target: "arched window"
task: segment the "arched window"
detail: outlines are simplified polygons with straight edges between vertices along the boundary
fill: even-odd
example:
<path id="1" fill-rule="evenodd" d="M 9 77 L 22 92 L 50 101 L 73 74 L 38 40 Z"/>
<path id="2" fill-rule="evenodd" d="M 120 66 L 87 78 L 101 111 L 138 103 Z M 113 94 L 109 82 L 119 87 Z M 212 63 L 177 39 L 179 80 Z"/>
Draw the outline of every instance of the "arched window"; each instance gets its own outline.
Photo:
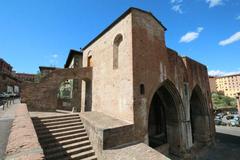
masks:
<path id="1" fill-rule="evenodd" d="M 91 50 L 88 52 L 87 59 L 87 67 L 93 67 L 92 53 Z"/>
<path id="2" fill-rule="evenodd" d="M 92 55 L 88 56 L 87 66 L 90 67 L 92 67 L 93 66 L 92 62 L 93 64 L 92 59 Z"/>
<path id="3" fill-rule="evenodd" d="M 122 43 L 123 38 L 122 34 L 118 34 L 115 38 L 114 40 L 113 47 L 113 69 L 117 69 L 118 67 L 118 58 L 119 54 L 118 56 L 119 52 L 119 48 L 121 41 Z"/>

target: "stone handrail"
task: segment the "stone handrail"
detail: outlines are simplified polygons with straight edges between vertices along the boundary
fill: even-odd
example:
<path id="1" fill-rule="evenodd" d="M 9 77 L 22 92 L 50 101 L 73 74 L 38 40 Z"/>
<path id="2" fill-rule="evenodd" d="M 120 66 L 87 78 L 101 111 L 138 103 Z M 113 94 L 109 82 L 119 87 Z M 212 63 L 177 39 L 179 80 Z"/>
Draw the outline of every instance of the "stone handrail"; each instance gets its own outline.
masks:
<path id="1" fill-rule="evenodd" d="M 43 159 L 44 156 L 43 151 L 38 141 L 38 138 L 31 120 L 26 104 L 18 104 L 14 106 L 16 107 L 15 114 L 15 118 L 12 124 L 12 125 L 8 141 L 6 152 L 6 160 L 14 159 L 15 160 L 39 160 Z"/>

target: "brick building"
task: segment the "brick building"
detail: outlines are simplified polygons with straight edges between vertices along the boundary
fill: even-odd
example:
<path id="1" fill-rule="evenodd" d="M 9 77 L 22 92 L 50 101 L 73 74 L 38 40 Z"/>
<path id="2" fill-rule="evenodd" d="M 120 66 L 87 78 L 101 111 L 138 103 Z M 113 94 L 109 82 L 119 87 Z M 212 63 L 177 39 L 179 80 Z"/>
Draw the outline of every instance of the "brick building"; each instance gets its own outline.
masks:
<path id="1" fill-rule="evenodd" d="M 0 71 L 3 73 L 10 75 L 12 72 L 12 66 L 6 62 L 6 61 L 1 58 L 0 59 Z"/>
<path id="2" fill-rule="evenodd" d="M 209 80 L 210 88 L 211 92 L 217 92 L 217 88 L 216 81 L 217 77 L 213 76 L 209 76 Z"/>
<path id="3" fill-rule="evenodd" d="M 16 78 L 13 76 L 12 71 L 13 73 L 12 68 L 12 66 L 6 62 L 6 61 L 1 58 L 0 59 L 0 93 L 3 92 L 14 92 L 18 93 L 19 91 L 19 87 L 20 81 Z"/>
<path id="4" fill-rule="evenodd" d="M 21 81 L 24 81 L 35 82 L 36 75 L 34 74 L 20 73 L 16 73 L 15 72 L 14 77 Z"/>
<path id="5" fill-rule="evenodd" d="M 43 77 L 55 70 L 59 68 L 53 67 L 43 66 L 39 66 L 39 68 L 40 72 Z"/>
<path id="6" fill-rule="evenodd" d="M 57 102 L 56 95 L 60 84 L 68 79 L 78 79 L 82 82 L 75 86 L 76 90 L 81 93 L 81 99 L 77 98 L 79 110 L 81 111 L 80 116 L 86 129 L 94 150 L 99 159 L 108 160 L 112 160 L 117 159 L 118 154 L 113 154 L 115 150 L 120 150 L 142 142 L 147 149 L 151 148 L 165 155 L 173 155 L 182 158 L 190 154 L 194 156 L 196 150 L 200 150 L 214 142 L 215 130 L 212 111 L 213 113 L 207 68 L 206 66 L 188 57 L 182 57 L 175 51 L 166 46 L 165 37 L 165 31 L 167 30 L 163 25 L 152 13 L 135 8 L 130 8 L 119 17 L 108 27 L 82 49 L 82 54 L 79 54 L 79 67 L 61 69 L 52 71 L 49 76 L 38 84 L 26 85 L 23 91 L 23 95 L 22 100 L 28 104 L 29 110 L 39 110 L 54 111 L 57 107 Z M 70 59 L 65 66 L 70 66 L 74 63 Z"/>

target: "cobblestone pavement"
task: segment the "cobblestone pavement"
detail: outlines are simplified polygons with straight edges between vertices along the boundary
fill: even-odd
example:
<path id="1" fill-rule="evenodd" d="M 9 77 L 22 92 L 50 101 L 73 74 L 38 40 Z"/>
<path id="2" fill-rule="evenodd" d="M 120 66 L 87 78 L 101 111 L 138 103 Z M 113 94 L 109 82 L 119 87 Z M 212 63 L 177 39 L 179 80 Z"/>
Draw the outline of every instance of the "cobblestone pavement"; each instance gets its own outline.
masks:
<path id="1" fill-rule="evenodd" d="M 203 160 L 236 160 L 240 159 L 240 127 L 232 127 L 220 126 L 216 126 L 216 145 L 213 147 L 208 151 L 201 157 L 198 159 Z"/>
<path id="2" fill-rule="evenodd" d="M 0 160 L 2 160 L 4 159 L 4 155 L 6 147 L 7 144 L 10 131 L 10 128 L 15 115 L 15 109 L 14 104 L 13 104 L 8 107 L 7 106 L 3 112 L 3 110 L 0 106 Z M 17 100 L 15 100 L 15 104 L 20 102 Z"/>

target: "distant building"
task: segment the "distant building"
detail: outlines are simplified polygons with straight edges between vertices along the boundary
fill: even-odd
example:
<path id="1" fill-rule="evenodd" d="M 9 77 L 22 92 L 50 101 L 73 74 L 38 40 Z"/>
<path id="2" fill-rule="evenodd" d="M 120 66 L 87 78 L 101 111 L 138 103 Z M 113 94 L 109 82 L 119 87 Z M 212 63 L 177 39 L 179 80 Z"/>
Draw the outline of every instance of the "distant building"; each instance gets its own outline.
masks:
<path id="1" fill-rule="evenodd" d="M 35 80 L 36 75 L 34 74 L 20 73 L 15 73 L 15 77 L 19 80 L 21 81 L 25 81 L 34 82 Z"/>
<path id="2" fill-rule="evenodd" d="M 0 72 L 7 74 L 9 74 L 9 76 L 12 72 L 12 66 L 6 62 L 6 61 L 1 58 L 0 59 Z"/>
<path id="3" fill-rule="evenodd" d="M 231 97 L 236 97 L 238 92 L 240 92 L 240 74 L 236 74 L 234 75 L 223 76 L 217 77 L 209 77 L 211 91 L 214 92 L 214 91 L 223 92 L 224 94 L 225 95 Z M 214 82 L 215 79 L 215 84 Z"/>
<path id="4" fill-rule="evenodd" d="M 54 70 L 59 69 L 55 67 L 39 66 L 40 74 L 41 72 L 42 76 L 45 76 L 50 73 Z"/>
<path id="5" fill-rule="evenodd" d="M 18 88 L 20 81 L 18 79 L 13 76 L 12 71 L 13 73 L 12 68 L 12 66 L 4 60 L 5 59 L 0 58 L 0 92 L 13 92 L 18 93 L 19 91 L 19 86 Z"/>
<path id="6" fill-rule="evenodd" d="M 214 76 L 209 76 L 209 81 L 211 92 L 217 92 L 216 79 L 216 77 Z"/>

